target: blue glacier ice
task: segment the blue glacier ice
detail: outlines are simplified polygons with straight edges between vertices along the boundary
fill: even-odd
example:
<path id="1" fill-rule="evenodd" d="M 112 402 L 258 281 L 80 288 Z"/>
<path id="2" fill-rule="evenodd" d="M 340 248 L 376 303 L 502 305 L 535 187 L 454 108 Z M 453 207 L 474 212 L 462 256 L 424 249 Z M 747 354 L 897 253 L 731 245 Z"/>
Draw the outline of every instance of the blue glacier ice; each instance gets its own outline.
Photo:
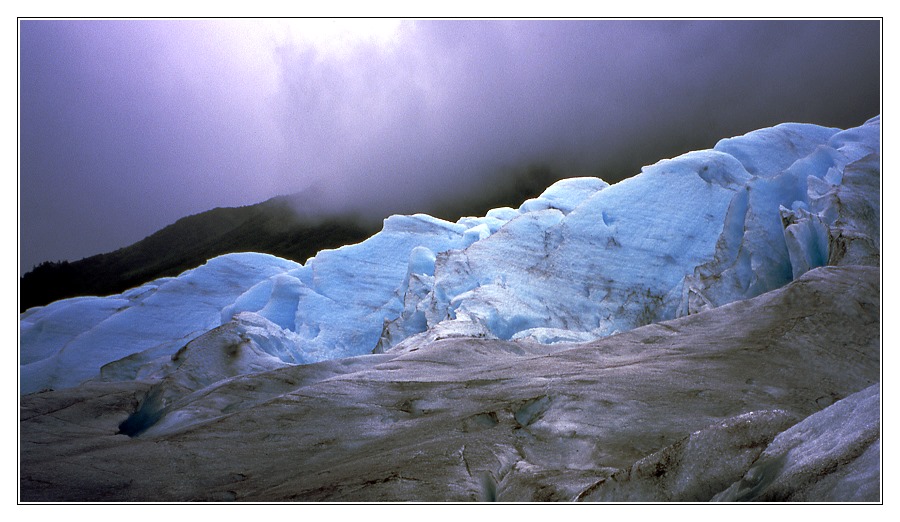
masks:
<path id="1" fill-rule="evenodd" d="M 163 370 L 178 350 L 210 331 L 228 324 L 236 337 L 250 343 L 261 367 L 304 363 L 402 349 L 417 339 L 462 336 L 529 340 L 546 343 L 590 340 L 745 299 L 779 288 L 813 268 L 829 264 L 880 264 L 880 117 L 847 130 L 791 122 L 720 141 L 712 150 L 692 152 L 645 167 L 640 174 L 612 186 L 596 178 L 566 178 L 517 208 L 501 208 L 452 223 L 421 214 L 387 218 L 382 231 L 362 243 L 322 252 L 302 265 L 267 255 L 250 253 L 224 255 L 177 277 L 157 280 L 115 296 L 67 299 L 27 311 L 20 316 L 21 393 L 74 386 L 89 379 L 137 379 Z"/>

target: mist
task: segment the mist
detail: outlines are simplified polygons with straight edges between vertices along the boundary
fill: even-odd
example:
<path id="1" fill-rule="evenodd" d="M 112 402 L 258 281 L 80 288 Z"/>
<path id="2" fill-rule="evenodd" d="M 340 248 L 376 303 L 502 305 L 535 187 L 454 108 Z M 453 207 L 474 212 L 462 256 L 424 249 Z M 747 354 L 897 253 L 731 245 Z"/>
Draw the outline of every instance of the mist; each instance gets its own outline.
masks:
<path id="1" fill-rule="evenodd" d="M 298 191 L 308 197 L 302 211 L 314 215 L 351 212 L 377 219 L 392 213 L 428 212 L 450 201 L 479 196 L 533 165 L 544 165 L 560 176 L 594 175 L 612 183 L 638 173 L 642 166 L 692 150 L 712 147 L 720 139 L 790 120 L 844 128 L 857 125 L 880 112 L 881 25 L 879 20 L 771 21 L 598 21 L 242 20 L 20 20 L 20 272 L 46 260 L 73 260 L 129 245 L 184 216 L 221 206 L 242 206 Z"/>

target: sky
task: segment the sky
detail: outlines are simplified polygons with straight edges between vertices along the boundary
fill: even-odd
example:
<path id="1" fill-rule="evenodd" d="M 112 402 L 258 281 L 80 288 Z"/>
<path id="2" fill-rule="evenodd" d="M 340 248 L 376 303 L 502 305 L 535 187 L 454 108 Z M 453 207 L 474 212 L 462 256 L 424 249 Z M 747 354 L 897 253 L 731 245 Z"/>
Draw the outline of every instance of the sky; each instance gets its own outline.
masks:
<path id="1" fill-rule="evenodd" d="M 641 166 L 693 150 L 713 147 L 717 140 L 790 120 L 844 128 L 858 125 L 881 112 L 881 26 L 879 20 L 570 20 L 216 19 L 140 20 L 19 20 L 19 234 L 20 274 L 43 261 L 75 260 L 132 244 L 182 217 L 218 207 L 254 204 L 278 195 L 303 192 L 308 214 L 352 212 L 379 218 L 394 213 L 427 212 L 435 203 L 482 192 L 499 182 L 500 174 L 536 164 L 548 165 L 564 176 L 593 175 L 612 183 L 638 173 Z"/>

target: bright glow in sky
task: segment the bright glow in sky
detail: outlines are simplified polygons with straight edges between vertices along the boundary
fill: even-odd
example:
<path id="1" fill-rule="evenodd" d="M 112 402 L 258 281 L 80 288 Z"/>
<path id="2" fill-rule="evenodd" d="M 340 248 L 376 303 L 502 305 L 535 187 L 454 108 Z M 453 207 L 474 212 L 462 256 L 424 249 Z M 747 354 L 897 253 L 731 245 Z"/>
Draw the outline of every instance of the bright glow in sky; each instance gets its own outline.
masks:
<path id="1" fill-rule="evenodd" d="M 321 20 L 314 19 L 310 20 L 276 20 L 271 23 L 287 34 L 288 39 L 297 42 L 307 43 L 318 51 L 330 57 L 345 58 L 357 51 L 360 46 L 373 46 L 381 48 L 390 48 L 401 36 L 402 21 L 389 19 L 351 19 L 345 20 L 331 19 Z"/>
<path id="2" fill-rule="evenodd" d="M 24 20 L 20 22 L 20 258 L 23 271 L 44 260 L 77 259 L 127 246 L 184 216 L 217 207 L 253 204 L 283 193 L 307 192 L 310 212 L 358 211 L 374 216 L 425 211 L 438 199 L 478 192 L 495 182 L 499 172 L 541 162 L 569 175 L 598 175 L 611 182 L 637 173 L 641 166 L 691 150 L 712 147 L 717 139 L 790 120 L 846 127 L 860 124 L 880 111 L 880 23 L 876 21 L 548 21 L 219 19 L 215 20 Z"/>

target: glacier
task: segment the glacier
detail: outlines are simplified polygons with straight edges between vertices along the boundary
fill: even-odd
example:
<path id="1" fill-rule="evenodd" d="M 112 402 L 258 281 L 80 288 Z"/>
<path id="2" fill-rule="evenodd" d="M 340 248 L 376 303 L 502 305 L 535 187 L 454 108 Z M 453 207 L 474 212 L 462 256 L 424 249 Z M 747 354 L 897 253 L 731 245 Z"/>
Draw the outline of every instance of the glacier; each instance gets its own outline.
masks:
<path id="1" fill-rule="evenodd" d="M 20 499 L 25 502 L 448 502 L 879 502 L 881 498 L 881 322 L 880 116 L 857 127 L 845 130 L 790 122 L 721 141 L 713 148 L 661 161 L 614 185 L 589 177 L 563 179 L 517 208 L 500 208 L 453 223 L 422 214 L 389 217 L 380 232 L 361 243 L 319 253 L 302 264 L 252 251 L 221 256 L 176 277 L 162 278 L 113 296 L 72 298 L 20 314 Z"/>
<path id="2" fill-rule="evenodd" d="M 289 364 L 301 364 L 392 350 L 426 337 L 473 336 L 506 340 L 527 339 L 546 344 L 593 340 L 650 323 L 680 317 L 758 295 L 785 285 L 810 269 L 828 264 L 878 264 L 880 252 L 879 201 L 868 196 L 880 183 L 880 116 L 846 131 L 809 124 L 783 124 L 720 141 L 713 149 L 693 152 L 644 168 L 640 174 L 611 186 L 597 178 L 563 179 L 517 209 L 501 208 L 452 223 L 424 215 L 388 217 L 381 232 L 361 243 L 319 253 L 302 265 L 263 254 L 243 253 L 224 255 L 179 276 L 157 280 L 115 296 L 73 298 L 25 311 L 20 317 L 20 372 L 22 393 L 75 386 L 89 379 L 135 379 L 160 373 L 179 349 L 205 332 L 232 322 L 257 332 L 254 342 L 262 355 Z"/>
<path id="3" fill-rule="evenodd" d="M 24 502 L 488 502 L 703 502 L 707 501 L 878 502 L 881 497 L 879 290 L 879 269 L 859 265 L 815 268 L 786 286 L 757 297 L 585 343 L 541 343 L 461 337 L 427 341 L 398 350 L 300 365 L 261 365 L 253 342 L 234 342 L 244 331 L 235 324 L 224 325 L 192 341 L 170 361 L 170 371 L 160 379 L 89 381 L 77 387 L 25 395 L 21 399 L 20 492 Z"/>

